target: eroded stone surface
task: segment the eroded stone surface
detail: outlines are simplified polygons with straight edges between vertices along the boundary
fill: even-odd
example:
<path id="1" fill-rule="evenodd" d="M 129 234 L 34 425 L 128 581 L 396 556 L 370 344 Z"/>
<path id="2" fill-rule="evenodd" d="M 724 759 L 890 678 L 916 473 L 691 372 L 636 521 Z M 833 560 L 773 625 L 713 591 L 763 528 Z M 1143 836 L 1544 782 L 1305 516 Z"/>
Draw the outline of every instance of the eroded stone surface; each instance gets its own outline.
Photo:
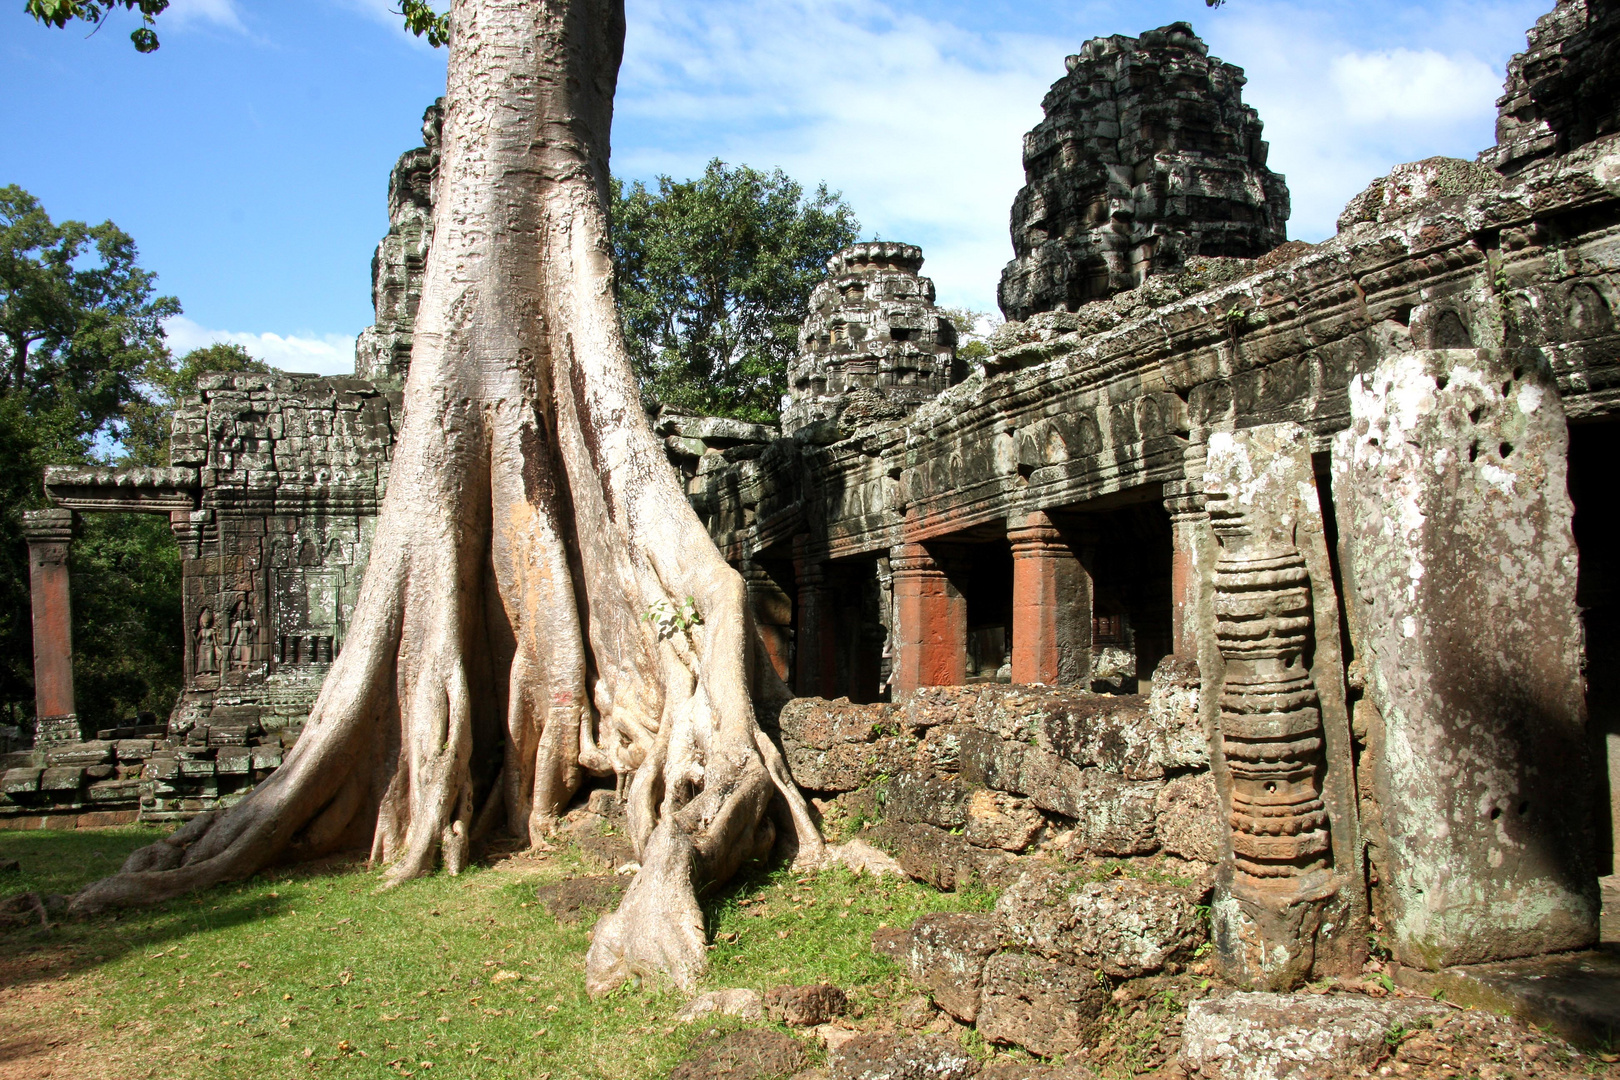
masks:
<path id="1" fill-rule="evenodd" d="M 953 1041 L 934 1035 L 907 1036 L 879 1034 L 860 1034 L 829 1052 L 828 1065 L 831 1080 L 965 1080 L 979 1073 L 979 1062 Z"/>
<path id="2" fill-rule="evenodd" d="M 1367 772 L 1382 815 L 1383 838 L 1371 853 L 1381 878 L 1395 949 L 1402 962 L 1429 968 L 1581 947 L 1596 940 L 1597 912 L 1581 677 L 1581 625 L 1575 603 L 1577 560 L 1566 481 L 1567 431 L 1558 395 L 1544 372 L 1518 358 L 1479 348 L 1391 355 L 1351 384 L 1352 427 L 1336 436 L 1333 453 L 1334 489 L 1344 539 L 1350 627 L 1366 676 Z"/>
<path id="3" fill-rule="evenodd" d="M 1182 1064 L 1208 1080 L 1312 1080 L 1371 1066 L 1388 1050 L 1387 1036 L 1449 1014 L 1450 1006 L 1418 999 L 1374 999 L 1358 995 L 1286 995 L 1266 993 L 1240 993 L 1191 1003 L 1183 1029 Z"/>
<path id="4" fill-rule="evenodd" d="M 1205 928 L 1195 909 L 1199 899 L 1195 888 L 1122 877 L 1087 882 L 1081 873 L 1035 868 L 1027 870 L 998 899 L 995 912 L 1002 917 L 1006 939 L 1019 947 L 1047 957 L 1066 959 L 1119 978 L 1131 978 L 1159 971 L 1172 959 L 1188 957 L 1205 939 Z"/>

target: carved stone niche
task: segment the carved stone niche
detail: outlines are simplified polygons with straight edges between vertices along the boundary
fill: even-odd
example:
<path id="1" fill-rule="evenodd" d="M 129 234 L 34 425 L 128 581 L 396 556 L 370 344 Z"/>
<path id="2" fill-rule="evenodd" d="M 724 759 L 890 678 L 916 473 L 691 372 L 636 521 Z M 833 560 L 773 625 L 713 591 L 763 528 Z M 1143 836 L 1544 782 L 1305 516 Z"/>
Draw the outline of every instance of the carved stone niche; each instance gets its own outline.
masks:
<path id="1" fill-rule="evenodd" d="M 1391 354 L 1349 385 L 1352 426 L 1335 437 L 1332 486 L 1339 516 L 1348 623 L 1366 694 L 1356 705 L 1356 730 L 1366 732 L 1361 787 L 1377 804 L 1383 827 L 1368 834 L 1380 880 L 1375 900 L 1397 958 L 1406 965 L 1435 968 L 1583 947 L 1597 940 L 1597 890 L 1576 585 L 1577 559 L 1567 481 L 1568 432 L 1557 388 L 1546 373 L 1495 350 L 1455 349 Z"/>
<path id="2" fill-rule="evenodd" d="M 1210 435 L 1204 486 L 1205 500 L 1217 548 L 1213 577 L 1213 626 L 1205 626 L 1200 645 L 1201 707 L 1228 829 L 1213 913 L 1214 935 L 1220 961 L 1228 976 L 1244 987 L 1284 991 L 1311 977 L 1358 972 L 1365 957 L 1366 922 L 1338 610 L 1307 434 L 1299 425 L 1287 423 Z"/>

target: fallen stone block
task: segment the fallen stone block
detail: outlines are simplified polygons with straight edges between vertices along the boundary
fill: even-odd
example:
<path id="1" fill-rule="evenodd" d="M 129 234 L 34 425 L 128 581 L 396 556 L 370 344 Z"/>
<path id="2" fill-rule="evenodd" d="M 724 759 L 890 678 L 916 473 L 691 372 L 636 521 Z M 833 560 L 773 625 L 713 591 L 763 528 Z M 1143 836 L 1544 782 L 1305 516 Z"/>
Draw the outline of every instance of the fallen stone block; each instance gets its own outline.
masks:
<path id="1" fill-rule="evenodd" d="M 14 768 L 5 772 L 4 776 L 0 778 L 0 791 L 7 795 L 27 794 L 38 792 L 42 768 Z"/>
<path id="2" fill-rule="evenodd" d="M 971 1023 L 977 1018 L 986 960 L 999 946 L 1002 935 L 1002 918 L 993 915 L 962 913 L 926 915 L 913 924 L 904 959 L 912 980 L 931 993 L 935 1003 L 960 1020 Z"/>
<path id="3" fill-rule="evenodd" d="M 977 1075 L 980 1065 L 974 1058 L 953 1041 L 934 1035 L 907 1036 L 880 1034 L 860 1034 L 828 1053 L 828 1069 L 830 1080 L 966 1080 Z"/>
<path id="4" fill-rule="evenodd" d="M 995 910 L 1004 920 L 1006 940 L 1022 948 L 1052 958 L 1068 960 L 1119 978 L 1133 978 L 1160 971 L 1170 960 L 1187 959 L 1206 938 L 1205 924 L 1197 913 L 1198 887 L 1187 888 L 1167 883 L 1120 877 L 1100 882 L 1086 881 L 1083 873 L 1034 868 L 1023 873 L 1000 897 Z"/>
<path id="5" fill-rule="evenodd" d="M 674 1067 L 669 1080 L 770 1080 L 795 1074 L 809 1062 L 804 1046 L 798 1040 L 778 1030 L 750 1028 L 730 1033 Z"/>
<path id="6" fill-rule="evenodd" d="M 977 847 L 998 849 L 1016 853 L 1026 850 L 1045 827 L 1045 818 L 1023 798 L 981 788 L 972 791 L 967 802 L 964 835 L 968 842 Z"/>
<path id="7" fill-rule="evenodd" d="M 1094 970 L 1030 953 L 1004 951 L 993 954 L 986 962 L 977 1028 L 983 1038 L 996 1043 L 1016 1045 L 1044 1057 L 1076 1051 L 1088 1043 L 1109 1000 L 1109 988 Z"/>
<path id="8" fill-rule="evenodd" d="M 794 1027 L 813 1027 L 827 1023 L 835 1017 L 844 1015 L 848 1007 L 847 997 L 841 989 L 829 984 L 814 984 L 803 986 L 778 986 L 767 992 L 763 1002 L 765 1013 L 770 1019 Z"/>
<path id="9" fill-rule="evenodd" d="M 712 1014 L 731 1016 L 749 1020 L 762 1019 L 764 1015 L 763 998 L 757 990 L 746 988 L 732 988 L 704 993 L 694 998 L 678 1012 L 675 1018 L 677 1023 L 690 1023 Z"/>
<path id="10" fill-rule="evenodd" d="M 1213 864 L 1220 861 L 1224 836 L 1218 798 L 1212 777 L 1207 771 L 1176 777 L 1160 788 L 1155 798 L 1155 831 L 1162 850 L 1184 858 Z"/>
<path id="11" fill-rule="evenodd" d="M 931 771 L 914 768 L 902 771 L 888 785 L 884 807 L 885 815 L 893 820 L 932 825 L 946 830 L 964 827 L 967 822 L 967 810 L 971 789 L 955 776 L 936 776 Z"/>
<path id="12" fill-rule="evenodd" d="M 45 768 L 40 775 L 39 788 L 40 792 L 59 792 L 76 790 L 81 784 L 83 777 L 82 768 L 71 766 Z"/>
<path id="13" fill-rule="evenodd" d="M 906 876 L 904 870 L 896 860 L 858 837 L 843 844 L 827 845 L 827 856 L 830 863 L 844 866 L 857 875 L 865 873 L 875 877 L 894 876 Z"/>
<path id="14" fill-rule="evenodd" d="M 962 837 L 928 825 L 899 822 L 886 822 L 866 832 L 866 836 L 889 851 L 908 876 L 946 891 L 965 887 L 977 879 L 990 883 L 1000 879 L 1008 860 L 1005 853 L 973 847 Z"/>
<path id="15" fill-rule="evenodd" d="M 1374 998 L 1350 994 L 1313 995 L 1309 994 L 1236 993 L 1223 998 L 1195 1001 L 1189 1007 L 1183 1026 L 1182 1065 L 1207 1080 L 1315 1080 L 1371 1067 L 1386 1053 L 1390 1035 L 1428 1024 L 1452 1011 L 1450 1006 L 1417 998 Z"/>

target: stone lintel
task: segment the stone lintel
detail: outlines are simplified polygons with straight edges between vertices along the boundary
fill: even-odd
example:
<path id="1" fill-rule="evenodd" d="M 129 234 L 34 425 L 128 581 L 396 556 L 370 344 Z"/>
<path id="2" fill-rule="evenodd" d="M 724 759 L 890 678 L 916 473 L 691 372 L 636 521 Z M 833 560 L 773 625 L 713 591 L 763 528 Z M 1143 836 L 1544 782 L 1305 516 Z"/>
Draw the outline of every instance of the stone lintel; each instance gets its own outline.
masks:
<path id="1" fill-rule="evenodd" d="M 89 468 L 53 466 L 45 470 L 44 484 L 47 495 L 59 506 L 83 512 L 132 512 L 165 513 L 196 507 L 199 491 L 199 475 L 197 469 L 180 467 L 160 468 Z"/>

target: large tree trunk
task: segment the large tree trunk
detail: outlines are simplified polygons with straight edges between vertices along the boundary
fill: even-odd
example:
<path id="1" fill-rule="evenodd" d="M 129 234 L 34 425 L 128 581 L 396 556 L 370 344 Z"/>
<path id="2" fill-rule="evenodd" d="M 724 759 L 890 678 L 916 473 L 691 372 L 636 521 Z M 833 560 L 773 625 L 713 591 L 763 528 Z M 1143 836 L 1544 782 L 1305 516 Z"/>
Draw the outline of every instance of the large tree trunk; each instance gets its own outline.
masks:
<path id="1" fill-rule="evenodd" d="M 754 639 L 741 580 L 715 550 L 646 422 L 614 309 L 606 215 L 610 115 L 624 32 L 622 0 L 455 0 L 435 232 L 416 327 L 403 422 L 371 559 L 348 638 L 319 695 L 304 734 L 282 768 L 234 809 L 196 820 L 75 898 L 78 910 L 151 902 L 252 873 L 274 860 L 316 854 L 367 838 L 390 883 L 466 863 L 473 837 L 501 819 L 530 840 L 544 836 L 587 772 L 627 777 L 630 833 L 642 867 L 619 909 L 599 923 L 587 963 L 588 989 L 598 994 L 634 975 L 664 973 L 688 987 L 704 967 L 703 926 L 695 890 L 773 848 L 779 824 L 793 831 L 801 861 L 820 860 L 822 841 L 775 748 L 757 727 L 748 693 Z M 645 615 L 662 604 L 678 611 L 691 598 L 701 622 L 660 628 Z"/>

